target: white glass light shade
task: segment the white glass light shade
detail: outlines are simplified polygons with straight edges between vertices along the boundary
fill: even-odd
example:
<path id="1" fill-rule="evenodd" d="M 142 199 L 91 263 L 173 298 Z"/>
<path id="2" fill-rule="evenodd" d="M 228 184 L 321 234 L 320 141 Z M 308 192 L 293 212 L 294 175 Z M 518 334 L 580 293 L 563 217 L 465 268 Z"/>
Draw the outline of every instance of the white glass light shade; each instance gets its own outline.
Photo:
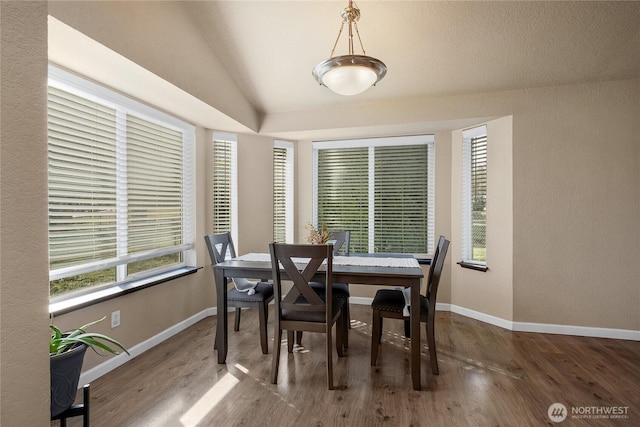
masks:
<path id="1" fill-rule="evenodd" d="M 336 93 L 343 95 L 356 95 L 362 93 L 373 85 L 377 80 L 377 74 L 370 68 L 357 65 L 347 65 L 334 68 L 326 72 L 322 78 L 322 83 L 331 90 Z"/>
<path id="2" fill-rule="evenodd" d="M 315 67 L 312 73 L 318 82 L 324 85 L 334 92 L 343 95 L 356 95 L 363 92 L 382 79 L 386 73 L 386 68 L 385 64 L 375 58 L 362 55 L 345 55 L 334 57 L 322 62 Z"/>

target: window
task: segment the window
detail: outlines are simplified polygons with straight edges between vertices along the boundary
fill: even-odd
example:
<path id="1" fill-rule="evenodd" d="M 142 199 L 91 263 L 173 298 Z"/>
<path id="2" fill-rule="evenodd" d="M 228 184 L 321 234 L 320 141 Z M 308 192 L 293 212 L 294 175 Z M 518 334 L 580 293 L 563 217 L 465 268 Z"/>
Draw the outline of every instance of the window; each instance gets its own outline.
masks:
<path id="1" fill-rule="evenodd" d="M 273 237 L 275 242 L 286 243 L 293 243 L 294 239 L 293 234 L 293 196 L 294 192 L 293 183 L 293 163 L 294 155 L 292 143 L 283 141 L 274 141 L 273 162 L 273 225 L 274 233 Z"/>
<path id="2" fill-rule="evenodd" d="M 388 252 L 422 254 L 433 253 L 434 229 L 434 171 L 435 167 L 434 138 L 430 135 L 364 139 L 357 140 L 313 142 L 314 168 L 314 224 L 318 226 L 326 225 L 329 230 L 351 230 L 350 247 L 352 252 Z"/>
<path id="3" fill-rule="evenodd" d="M 486 126 L 481 126 L 463 132 L 462 170 L 463 174 L 462 181 L 463 185 L 462 216 L 462 239 L 461 246 L 463 263 L 486 266 L 486 213 L 487 191 L 487 137 Z"/>
<path id="4" fill-rule="evenodd" d="M 234 242 L 237 242 L 237 139 L 235 134 L 224 133 L 220 132 L 214 132 L 213 141 L 213 234 L 231 232 Z"/>
<path id="5" fill-rule="evenodd" d="M 192 169 L 193 159 L 194 127 L 183 122 L 79 77 L 50 66 L 48 89 L 48 179 L 50 294 L 53 299 L 90 292 L 98 289 L 153 276 L 184 266 L 193 246 L 194 236 L 192 196 L 193 180 Z"/>

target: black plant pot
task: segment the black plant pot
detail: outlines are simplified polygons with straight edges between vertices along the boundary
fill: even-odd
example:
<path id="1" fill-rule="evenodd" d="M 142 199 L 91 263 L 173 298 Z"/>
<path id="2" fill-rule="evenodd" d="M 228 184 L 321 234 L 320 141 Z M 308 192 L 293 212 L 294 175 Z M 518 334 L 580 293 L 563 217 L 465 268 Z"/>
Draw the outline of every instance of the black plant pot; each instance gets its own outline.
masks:
<path id="1" fill-rule="evenodd" d="M 71 407 L 75 399 L 76 395 L 84 357 L 87 347 L 85 344 L 80 344 L 69 351 L 50 357 L 51 393 L 51 417 L 55 417 L 67 409 Z"/>

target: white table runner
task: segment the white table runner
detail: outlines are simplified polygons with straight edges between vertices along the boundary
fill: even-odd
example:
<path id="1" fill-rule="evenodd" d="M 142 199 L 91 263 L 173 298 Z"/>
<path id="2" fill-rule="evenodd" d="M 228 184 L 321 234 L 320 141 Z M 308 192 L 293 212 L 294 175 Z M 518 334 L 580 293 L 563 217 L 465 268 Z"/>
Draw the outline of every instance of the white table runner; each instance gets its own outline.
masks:
<path id="1" fill-rule="evenodd" d="M 412 257 L 404 257 L 400 258 L 390 257 L 370 257 L 348 256 L 335 256 L 333 260 L 333 265 L 347 265 L 362 266 L 385 267 L 391 267 L 412 268 L 420 266 L 417 260 Z M 238 260 L 262 262 L 271 262 L 270 254 L 266 253 L 249 253 L 235 258 Z M 310 259 L 300 258 L 298 259 L 294 258 L 294 262 L 306 263 Z"/>

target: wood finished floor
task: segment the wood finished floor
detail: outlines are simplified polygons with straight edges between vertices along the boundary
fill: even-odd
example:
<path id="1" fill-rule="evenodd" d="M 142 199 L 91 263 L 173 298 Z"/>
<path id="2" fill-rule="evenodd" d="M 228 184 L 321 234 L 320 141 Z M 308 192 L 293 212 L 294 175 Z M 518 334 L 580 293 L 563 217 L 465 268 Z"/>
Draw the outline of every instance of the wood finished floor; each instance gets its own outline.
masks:
<path id="1" fill-rule="evenodd" d="M 411 390 L 408 341 L 401 336 L 401 321 L 387 320 L 377 367 L 370 367 L 371 310 L 369 306 L 351 305 L 352 325 L 347 358 L 334 358 L 334 379 L 337 390 L 327 391 L 323 335 L 305 333 L 302 346 L 289 355 L 283 346 L 278 385 L 269 384 L 272 354 L 263 355 L 260 349 L 256 310 L 243 310 L 241 331 L 230 333 L 227 365 L 218 365 L 212 347 L 216 318 L 207 318 L 106 375 L 91 383 L 91 426 L 282 426 L 526 426 L 559 425 L 565 426 L 640 425 L 640 342 L 606 339 L 513 332 L 448 312 L 438 312 L 436 327 L 440 376 L 431 375 L 426 345 L 422 352 L 422 391 Z M 571 407 L 628 407 L 626 419 L 580 419 L 569 417 L 560 424 L 551 422 L 547 414 L 549 406 L 556 402 L 563 403 L 571 414 Z M 82 425 L 79 417 L 68 421 L 70 427 Z M 268 335 L 273 338 L 273 324 L 270 316 Z M 427 342 L 422 326 L 422 343 Z"/>

